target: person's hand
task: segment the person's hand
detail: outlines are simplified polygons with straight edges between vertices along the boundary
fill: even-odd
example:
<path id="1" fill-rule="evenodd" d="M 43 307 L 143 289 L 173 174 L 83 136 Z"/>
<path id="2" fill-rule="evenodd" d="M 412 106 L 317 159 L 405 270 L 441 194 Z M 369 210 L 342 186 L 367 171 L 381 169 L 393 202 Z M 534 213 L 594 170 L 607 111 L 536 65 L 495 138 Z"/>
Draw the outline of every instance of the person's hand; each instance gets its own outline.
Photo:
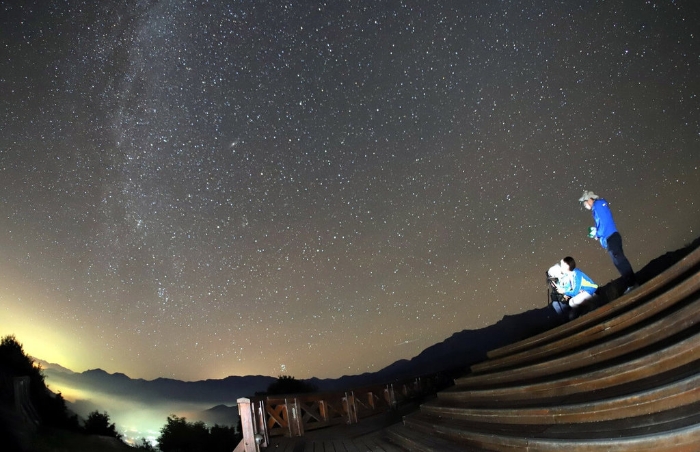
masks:
<path id="1" fill-rule="evenodd" d="M 597 231 L 596 227 L 591 227 L 589 228 L 588 237 L 591 238 L 596 238 L 596 235 Z"/>
<path id="2" fill-rule="evenodd" d="M 559 294 L 563 294 L 564 293 L 564 289 L 560 287 L 557 287 L 556 289 Z"/>

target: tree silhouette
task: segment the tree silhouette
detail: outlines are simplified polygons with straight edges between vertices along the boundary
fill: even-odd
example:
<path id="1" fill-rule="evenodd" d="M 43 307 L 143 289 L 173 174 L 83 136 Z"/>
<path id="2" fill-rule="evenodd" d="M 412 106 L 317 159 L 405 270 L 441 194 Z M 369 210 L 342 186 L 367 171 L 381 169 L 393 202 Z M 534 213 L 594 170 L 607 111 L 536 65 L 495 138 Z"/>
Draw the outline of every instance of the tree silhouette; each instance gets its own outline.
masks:
<path id="1" fill-rule="evenodd" d="M 101 413 L 97 411 L 93 411 L 88 416 L 84 424 L 84 429 L 85 433 L 93 435 L 110 436 L 110 437 L 121 438 L 121 435 L 116 430 L 114 423 L 110 424 L 110 418 L 107 412 Z"/>
<path id="2" fill-rule="evenodd" d="M 186 421 L 186 418 L 172 415 L 167 418 L 167 424 L 161 429 L 161 433 L 157 440 L 159 448 L 161 452 L 229 452 L 234 449 L 240 441 L 241 436 L 236 434 L 234 427 L 221 426 L 216 425 L 209 430 L 203 422 L 190 423 Z"/>
<path id="3" fill-rule="evenodd" d="M 282 394 L 291 394 L 315 392 L 318 389 L 313 385 L 303 380 L 297 380 L 292 376 L 285 376 L 278 376 L 277 380 L 268 386 L 266 393 L 271 395 Z"/>
<path id="4" fill-rule="evenodd" d="M 230 426 L 224 426 L 214 425 L 210 430 L 209 447 L 207 450 L 210 452 L 231 452 L 238 444 L 242 438 L 242 435 L 237 434 L 235 428 Z"/>
<path id="5" fill-rule="evenodd" d="M 167 424 L 161 429 L 161 433 L 157 440 L 159 448 L 162 452 L 196 452 L 207 449 L 202 448 L 207 442 L 209 434 L 204 422 L 188 423 L 184 417 L 180 417 L 172 415 L 167 418 Z"/>
<path id="6" fill-rule="evenodd" d="M 140 442 L 138 443 L 134 446 L 137 451 L 144 452 L 158 452 L 158 449 L 151 444 L 148 440 L 148 439 L 144 437 L 145 438 L 141 438 Z"/>

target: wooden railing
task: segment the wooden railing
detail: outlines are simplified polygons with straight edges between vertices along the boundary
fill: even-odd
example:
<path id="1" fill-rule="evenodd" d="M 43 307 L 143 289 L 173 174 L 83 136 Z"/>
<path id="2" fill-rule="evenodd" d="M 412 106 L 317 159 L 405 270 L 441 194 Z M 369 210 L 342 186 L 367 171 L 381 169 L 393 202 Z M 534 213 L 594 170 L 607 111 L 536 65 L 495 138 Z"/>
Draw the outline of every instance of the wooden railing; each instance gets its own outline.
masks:
<path id="1" fill-rule="evenodd" d="M 303 436 L 304 432 L 340 424 L 352 424 L 360 422 L 364 418 L 394 409 L 401 404 L 426 395 L 435 393 L 439 390 L 438 383 L 443 376 L 436 374 L 388 384 L 364 387 L 346 391 L 319 393 L 280 395 L 237 399 L 242 427 L 243 439 L 234 452 L 257 452 L 270 445 L 270 436 Z"/>

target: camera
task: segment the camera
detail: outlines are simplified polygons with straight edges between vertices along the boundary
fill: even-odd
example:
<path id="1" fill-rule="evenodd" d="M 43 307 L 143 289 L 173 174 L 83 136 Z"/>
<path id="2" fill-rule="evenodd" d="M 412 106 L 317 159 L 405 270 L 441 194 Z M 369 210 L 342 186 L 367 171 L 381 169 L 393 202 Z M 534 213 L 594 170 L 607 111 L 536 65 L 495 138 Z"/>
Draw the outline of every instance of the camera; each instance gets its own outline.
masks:
<path id="1" fill-rule="evenodd" d="M 561 268 L 559 264 L 556 264 L 546 271 L 546 280 L 548 293 L 547 294 L 547 302 L 554 308 L 556 312 L 560 314 L 568 308 L 568 304 L 565 300 L 565 296 L 557 291 L 558 285 L 563 275 Z"/>

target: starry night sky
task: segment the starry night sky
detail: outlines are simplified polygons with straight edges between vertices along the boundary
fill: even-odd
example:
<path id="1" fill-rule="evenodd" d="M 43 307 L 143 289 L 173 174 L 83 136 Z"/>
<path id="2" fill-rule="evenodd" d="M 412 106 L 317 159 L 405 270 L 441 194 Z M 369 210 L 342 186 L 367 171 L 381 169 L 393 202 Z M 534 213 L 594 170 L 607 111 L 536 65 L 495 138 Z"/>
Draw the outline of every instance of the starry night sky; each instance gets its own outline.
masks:
<path id="1" fill-rule="evenodd" d="M 254 374 L 328 378 L 377 370 L 399 359 L 409 358 L 458 331 L 491 325 L 502 317 L 546 305 L 545 270 L 566 255 L 574 256 L 582 269 L 602 285 L 619 276 L 604 250 L 586 235 L 593 219 L 576 201 L 585 188 L 610 200 L 632 266 L 638 269 L 660 254 L 683 247 L 700 235 L 700 7 L 697 1 L 331 1 L 33 1 L 0 2 L 0 335 L 15 334 L 28 354 L 80 371 L 97 367 L 139 378 L 167 377 L 190 380 Z"/>

